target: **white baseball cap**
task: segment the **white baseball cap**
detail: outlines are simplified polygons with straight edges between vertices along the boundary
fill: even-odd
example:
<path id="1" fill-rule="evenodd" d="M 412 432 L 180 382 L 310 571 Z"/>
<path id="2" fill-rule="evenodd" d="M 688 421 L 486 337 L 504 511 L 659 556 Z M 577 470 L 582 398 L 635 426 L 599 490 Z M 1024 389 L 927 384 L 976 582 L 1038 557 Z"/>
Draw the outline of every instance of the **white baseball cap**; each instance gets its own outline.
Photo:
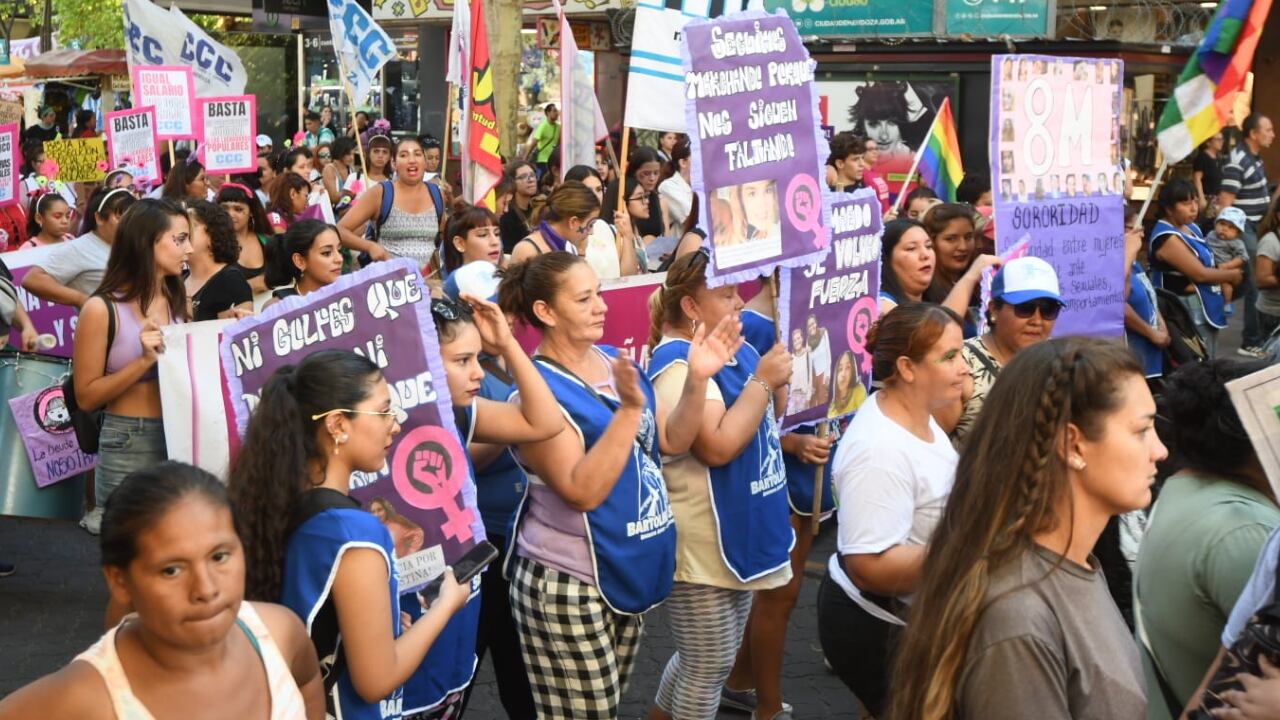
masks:
<path id="1" fill-rule="evenodd" d="M 273 146 L 273 141 L 267 134 L 260 134 L 256 136 L 256 145 L 258 148 L 271 147 Z"/>
<path id="2" fill-rule="evenodd" d="M 1059 280 L 1053 267 L 1042 259 L 1030 255 L 1010 260 L 1001 267 L 994 276 L 991 287 L 991 298 L 1011 305 L 1015 305 L 1037 299 L 1047 298 L 1065 306 L 1060 294 Z"/>

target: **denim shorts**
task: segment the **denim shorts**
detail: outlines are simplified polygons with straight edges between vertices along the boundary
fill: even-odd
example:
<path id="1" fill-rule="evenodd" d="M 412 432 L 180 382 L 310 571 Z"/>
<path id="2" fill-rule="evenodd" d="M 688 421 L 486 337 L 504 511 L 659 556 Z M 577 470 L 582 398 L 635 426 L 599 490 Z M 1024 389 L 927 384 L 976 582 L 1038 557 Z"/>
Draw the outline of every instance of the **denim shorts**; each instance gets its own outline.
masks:
<path id="1" fill-rule="evenodd" d="M 102 506 L 115 488 L 119 486 L 126 476 L 136 471 L 149 468 L 167 459 L 167 450 L 162 419 L 133 417 L 105 413 L 100 433 L 95 476 L 95 495 L 98 506 Z"/>

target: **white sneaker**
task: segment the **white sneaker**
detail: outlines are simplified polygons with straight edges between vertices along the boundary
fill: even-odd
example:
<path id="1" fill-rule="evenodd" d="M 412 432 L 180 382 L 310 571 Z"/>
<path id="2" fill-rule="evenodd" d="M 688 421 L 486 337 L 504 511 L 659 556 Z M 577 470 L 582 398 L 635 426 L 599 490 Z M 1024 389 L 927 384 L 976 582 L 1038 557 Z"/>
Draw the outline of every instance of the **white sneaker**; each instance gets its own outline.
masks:
<path id="1" fill-rule="evenodd" d="M 102 518 L 102 509 L 99 507 L 89 511 L 85 514 L 79 522 L 80 527 L 84 528 L 89 534 L 96 536 L 100 534 L 100 529 Z"/>

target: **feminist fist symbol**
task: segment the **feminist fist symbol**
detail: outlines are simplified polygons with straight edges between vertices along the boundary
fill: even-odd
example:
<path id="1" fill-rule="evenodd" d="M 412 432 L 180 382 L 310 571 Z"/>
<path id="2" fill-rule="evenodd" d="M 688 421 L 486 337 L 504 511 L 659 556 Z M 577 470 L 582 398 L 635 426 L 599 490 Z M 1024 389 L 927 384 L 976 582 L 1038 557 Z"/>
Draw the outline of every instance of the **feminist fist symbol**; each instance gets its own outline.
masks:
<path id="1" fill-rule="evenodd" d="M 473 537 L 471 525 L 475 520 L 475 512 L 459 502 L 465 474 L 465 464 L 458 462 L 461 450 L 445 429 L 435 426 L 420 426 L 398 444 L 392 474 L 394 483 L 402 499 L 414 507 L 443 510 L 447 518 L 441 528 L 445 538 L 465 542 Z M 457 453 L 452 452 L 451 448 L 457 448 Z"/>

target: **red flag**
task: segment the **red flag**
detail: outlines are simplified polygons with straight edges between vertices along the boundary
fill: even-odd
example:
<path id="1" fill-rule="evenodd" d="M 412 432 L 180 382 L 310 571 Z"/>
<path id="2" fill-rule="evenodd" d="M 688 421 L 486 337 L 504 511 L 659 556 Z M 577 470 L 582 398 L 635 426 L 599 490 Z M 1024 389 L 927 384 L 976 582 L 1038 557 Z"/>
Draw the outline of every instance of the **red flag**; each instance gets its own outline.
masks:
<path id="1" fill-rule="evenodd" d="M 470 198 L 478 204 L 484 204 L 492 210 L 497 209 L 493 190 L 501 177 L 502 171 L 496 115 L 493 98 L 493 83 L 487 35 L 482 2 L 472 2 L 471 34 L 471 60 L 467 142 L 474 175 L 470 188 Z"/>

